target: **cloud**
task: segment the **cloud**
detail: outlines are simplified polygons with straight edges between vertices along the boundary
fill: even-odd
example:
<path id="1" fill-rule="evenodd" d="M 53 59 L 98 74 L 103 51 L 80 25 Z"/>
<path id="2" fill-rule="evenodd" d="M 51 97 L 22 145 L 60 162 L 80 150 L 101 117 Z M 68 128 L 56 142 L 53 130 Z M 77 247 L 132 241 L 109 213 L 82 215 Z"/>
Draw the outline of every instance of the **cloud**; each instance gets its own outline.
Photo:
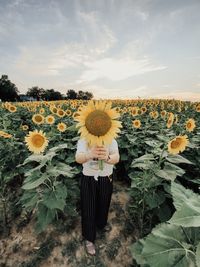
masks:
<path id="1" fill-rule="evenodd" d="M 126 79 L 132 76 L 143 74 L 149 72 L 155 71 L 162 70 L 166 69 L 168 67 L 161 65 L 157 64 L 153 64 L 150 58 L 146 57 L 147 58 L 139 59 L 123 58 L 119 59 L 113 58 L 106 58 L 92 62 L 88 62 L 84 64 L 88 69 L 81 74 L 80 82 L 85 81 L 93 81 L 101 78 L 105 78 L 109 79 L 113 81 L 118 81 Z"/>

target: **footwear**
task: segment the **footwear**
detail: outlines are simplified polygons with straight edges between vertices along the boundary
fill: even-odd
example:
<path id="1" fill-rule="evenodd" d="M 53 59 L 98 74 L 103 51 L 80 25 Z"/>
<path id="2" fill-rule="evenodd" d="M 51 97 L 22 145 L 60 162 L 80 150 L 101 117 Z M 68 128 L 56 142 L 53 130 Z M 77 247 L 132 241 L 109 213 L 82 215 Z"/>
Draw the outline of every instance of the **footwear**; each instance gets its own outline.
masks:
<path id="1" fill-rule="evenodd" d="M 96 254 L 95 247 L 94 243 L 91 242 L 87 240 L 86 239 L 85 244 L 87 253 L 91 255 L 95 255 Z"/>

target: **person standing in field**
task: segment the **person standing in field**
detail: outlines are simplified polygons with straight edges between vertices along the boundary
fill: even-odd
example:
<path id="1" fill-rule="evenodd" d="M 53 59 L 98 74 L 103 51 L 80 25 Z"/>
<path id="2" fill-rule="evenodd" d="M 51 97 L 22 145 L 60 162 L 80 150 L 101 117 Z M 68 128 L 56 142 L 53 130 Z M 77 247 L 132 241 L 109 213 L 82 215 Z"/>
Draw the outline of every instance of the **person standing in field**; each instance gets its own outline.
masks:
<path id="1" fill-rule="evenodd" d="M 77 116 L 75 116 L 75 120 L 78 121 L 76 127 L 79 128 L 78 132 L 81 133 L 80 139 L 78 140 L 75 158 L 77 162 L 83 165 L 80 187 L 81 205 L 81 213 L 82 235 L 85 240 L 86 250 L 90 255 L 95 255 L 95 249 L 96 227 L 102 229 L 107 225 L 108 213 L 111 200 L 111 196 L 113 191 L 113 168 L 114 164 L 118 163 L 120 157 L 119 156 L 118 145 L 116 139 L 120 130 L 119 128 L 122 127 L 121 122 L 116 120 L 120 115 L 115 108 L 111 108 L 113 102 L 109 101 L 91 101 L 85 106 L 79 107 Z"/>
<path id="2" fill-rule="evenodd" d="M 82 235 L 85 240 L 85 244 L 87 252 L 91 255 L 95 255 L 96 253 L 95 246 L 94 242 L 96 237 L 96 228 L 100 229 L 104 229 L 107 223 L 108 215 L 113 189 L 113 168 L 114 164 L 118 163 L 120 158 L 119 153 L 117 141 L 113 139 L 110 145 L 104 146 L 96 146 L 94 145 L 90 147 L 85 139 L 79 139 L 77 144 L 77 148 L 75 158 L 78 163 L 82 164 L 83 168 L 80 186 L 81 206 L 81 215 Z M 99 169 L 99 161 L 103 161 L 103 169 Z"/>

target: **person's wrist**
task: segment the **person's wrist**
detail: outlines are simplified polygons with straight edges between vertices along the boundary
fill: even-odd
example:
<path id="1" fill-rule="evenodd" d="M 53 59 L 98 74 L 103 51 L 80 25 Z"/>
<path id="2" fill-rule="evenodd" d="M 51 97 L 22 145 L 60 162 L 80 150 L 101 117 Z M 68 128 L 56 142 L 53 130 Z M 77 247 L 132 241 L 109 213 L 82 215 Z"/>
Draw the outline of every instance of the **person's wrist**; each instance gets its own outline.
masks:
<path id="1" fill-rule="evenodd" d="M 108 155 L 108 158 L 107 156 L 106 162 L 109 162 L 111 158 L 110 159 L 110 155 Z"/>

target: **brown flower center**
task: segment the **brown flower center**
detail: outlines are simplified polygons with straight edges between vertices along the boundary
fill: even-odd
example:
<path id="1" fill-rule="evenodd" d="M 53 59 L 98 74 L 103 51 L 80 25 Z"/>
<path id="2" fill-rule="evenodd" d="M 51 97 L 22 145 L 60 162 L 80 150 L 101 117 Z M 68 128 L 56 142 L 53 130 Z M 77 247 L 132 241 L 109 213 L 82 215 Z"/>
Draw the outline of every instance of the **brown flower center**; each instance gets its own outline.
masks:
<path id="1" fill-rule="evenodd" d="M 42 121 L 42 117 L 38 115 L 36 117 L 35 115 L 35 119 L 37 122 L 41 122 Z"/>
<path id="2" fill-rule="evenodd" d="M 39 148 L 40 147 L 44 144 L 45 140 L 45 138 L 39 134 L 35 134 L 32 138 L 32 142 L 34 146 Z"/>
<path id="3" fill-rule="evenodd" d="M 171 142 L 171 148 L 174 149 L 178 148 L 181 144 L 181 138 L 177 138 Z"/>
<path id="4" fill-rule="evenodd" d="M 98 110 L 96 110 L 92 112 L 87 116 L 85 123 L 85 125 L 89 133 L 96 136 L 103 136 L 108 132 L 112 125 L 110 117 L 104 111 Z"/>

